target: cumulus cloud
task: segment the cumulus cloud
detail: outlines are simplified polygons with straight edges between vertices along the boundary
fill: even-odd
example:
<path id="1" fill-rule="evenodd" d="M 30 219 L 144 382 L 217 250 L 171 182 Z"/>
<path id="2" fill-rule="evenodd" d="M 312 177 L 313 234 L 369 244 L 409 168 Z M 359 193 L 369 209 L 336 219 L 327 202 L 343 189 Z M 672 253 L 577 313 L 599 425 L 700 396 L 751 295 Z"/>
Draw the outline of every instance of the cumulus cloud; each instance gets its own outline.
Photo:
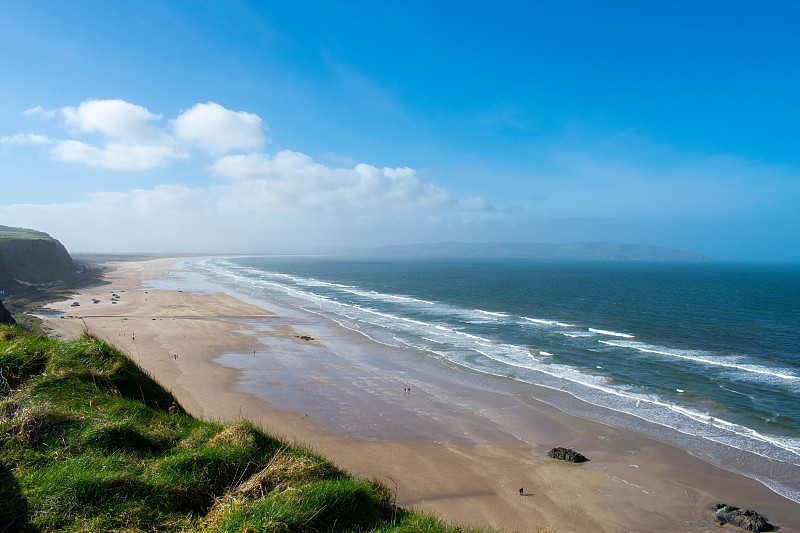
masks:
<path id="1" fill-rule="evenodd" d="M 117 99 L 118 100 L 88 100 L 75 107 L 68 106 L 61 109 L 60 113 L 68 127 L 79 133 L 100 133 L 106 142 L 98 145 L 72 139 L 60 141 L 53 150 L 53 155 L 61 161 L 114 170 L 144 170 L 162 166 L 172 159 L 185 158 L 186 156 L 174 139 L 153 123 L 162 117 L 150 112 L 146 108 Z"/>
<path id="2" fill-rule="evenodd" d="M 332 168 L 316 162 L 308 155 L 284 149 L 272 157 L 263 153 L 241 154 L 225 156 L 217 160 L 211 167 L 212 172 L 231 181 L 228 185 L 220 188 L 222 201 L 228 209 L 272 209 L 287 210 L 310 209 L 340 210 L 351 209 L 365 210 L 388 209 L 397 210 L 424 209 L 448 206 L 452 201 L 451 194 L 446 190 L 421 180 L 413 168 L 379 168 L 365 164 L 359 164 L 352 168 Z"/>
<path id="3" fill-rule="evenodd" d="M 31 145 L 39 145 L 48 144 L 52 141 L 46 136 L 37 134 L 24 134 L 20 133 L 12 136 L 8 136 L 0 138 L 0 142 L 8 144 Z"/>
<path id="4" fill-rule="evenodd" d="M 214 102 L 198 103 L 162 125 L 163 116 L 138 105 L 120 99 L 86 100 L 77 106 L 62 107 L 59 114 L 73 138 L 57 141 L 51 152 L 55 159 L 69 163 L 114 170 L 146 170 L 164 166 L 172 160 L 190 157 L 189 147 L 198 148 L 218 158 L 208 169 L 226 182 L 210 188 L 221 212 L 269 210 L 285 212 L 301 212 L 305 210 L 320 210 L 332 212 L 389 210 L 394 211 L 437 210 L 475 211 L 488 210 L 485 201 L 480 197 L 462 199 L 454 198 L 449 191 L 422 179 L 414 169 L 406 167 L 382 168 L 326 155 L 336 167 L 314 161 L 310 156 L 292 150 L 283 150 L 272 156 L 261 151 L 266 143 L 264 131 L 267 126 L 259 116 L 253 113 L 230 110 Z M 44 143 L 48 138 L 32 134 L 20 134 L 2 140 L 9 143 Z M 40 105 L 25 113 L 49 115 Z"/>
<path id="5" fill-rule="evenodd" d="M 61 109 L 61 114 L 68 125 L 82 132 L 100 132 L 112 138 L 132 143 L 159 143 L 168 140 L 168 136 L 151 123 L 161 119 L 161 115 L 152 114 L 146 108 L 117 99 L 118 100 L 89 100 L 82 103 L 76 108 L 68 106 Z"/>
<path id="6" fill-rule="evenodd" d="M 53 150 L 53 156 L 60 161 L 115 170 L 143 170 L 164 166 L 171 160 L 189 158 L 186 148 L 197 147 L 211 155 L 219 155 L 235 151 L 248 152 L 262 148 L 266 142 L 263 131 L 266 126 L 258 115 L 242 111 L 233 111 L 213 102 L 197 104 L 168 122 L 168 126 L 160 125 L 163 115 L 150 112 L 147 108 L 118 99 L 86 100 L 76 107 L 67 106 L 58 111 L 64 124 L 75 138 L 60 141 Z M 38 106 L 25 112 L 25 114 L 50 116 L 54 114 Z M 99 139 L 81 139 L 80 135 L 99 135 Z"/>
<path id="7" fill-rule="evenodd" d="M 216 243 L 217 249 L 235 245 L 243 247 L 267 238 L 264 227 L 281 240 L 330 241 L 333 236 L 346 236 L 360 242 L 356 235 L 394 233 L 403 240 L 411 227 L 427 227 L 425 218 L 444 220 L 463 211 L 491 211 L 482 197 L 458 198 L 448 190 L 422 178 L 416 170 L 408 167 L 379 167 L 327 154 L 322 156 L 329 164 L 316 161 L 310 156 L 290 149 L 273 154 L 264 153 L 266 125 L 257 114 L 230 110 L 213 102 L 195 104 L 170 120 L 139 105 L 120 100 L 87 100 L 76 106 L 59 109 L 60 125 L 70 133 L 67 139 L 53 140 L 38 134 L 20 134 L 1 139 L 5 143 L 52 143 L 51 154 L 56 161 L 104 169 L 134 171 L 164 167 L 172 160 L 194 158 L 202 151 L 216 159 L 202 171 L 215 181 L 196 187 L 166 184 L 146 189 L 86 194 L 81 201 L 60 204 L 0 206 L 0 220 L 17 220 L 16 224 L 46 221 L 66 232 L 66 226 L 73 227 L 75 239 L 85 239 L 80 228 L 92 227 L 92 238 L 98 241 L 118 239 L 109 249 L 147 249 L 157 240 L 162 248 L 170 243 Z M 34 108 L 29 114 L 42 114 L 45 110 Z"/>
<path id="8" fill-rule="evenodd" d="M 72 251 L 122 252 L 139 251 L 164 252 L 262 252 L 272 250 L 272 245 L 299 243 L 365 246 L 393 240 L 402 241 L 422 235 L 430 239 L 434 226 L 429 225 L 430 220 L 447 221 L 447 211 L 430 212 L 381 210 L 370 211 L 342 208 L 300 208 L 290 211 L 282 209 L 281 195 L 258 189 L 264 184 L 250 180 L 245 182 L 232 182 L 209 188 L 166 185 L 123 192 L 103 192 L 86 195 L 82 200 L 65 203 L 0 205 L 0 224 L 31 227 L 47 231 L 61 240 Z M 275 194 L 273 201 L 264 209 L 265 194 Z"/>
<path id="9" fill-rule="evenodd" d="M 172 123 L 176 137 L 185 143 L 197 146 L 214 154 L 222 154 L 234 150 L 249 151 L 261 148 L 266 142 L 262 128 L 266 127 L 258 115 L 242 111 L 233 111 L 213 102 L 199 103 L 179 115 Z"/>

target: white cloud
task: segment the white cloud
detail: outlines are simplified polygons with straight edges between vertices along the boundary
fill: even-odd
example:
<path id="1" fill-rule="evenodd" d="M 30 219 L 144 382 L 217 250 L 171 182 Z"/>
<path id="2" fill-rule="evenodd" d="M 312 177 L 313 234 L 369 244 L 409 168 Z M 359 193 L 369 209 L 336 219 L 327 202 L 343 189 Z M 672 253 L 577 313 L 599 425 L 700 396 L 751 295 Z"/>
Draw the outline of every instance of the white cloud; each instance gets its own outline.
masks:
<path id="1" fill-rule="evenodd" d="M 147 108 L 118 99 L 84 101 L 76 107 L 66 106 L 60 110 L 63 123 L 73 134 L 73 138 L 60 141 L 52 151 L 53 156 L 60 161 L 113 170 L 144 170 L 165 166 L 170 160 L 189 158 L 185 148 L 191 146 L 198 147 L 214 156 L 234 151 L 249 151 L 262 148 L 266 142 L 263 131 L 266 126 L 258 115 L 242 111 L 233 111 L 213 102 L 195 105 L 169 122 L 170 130 L 160 124 L 163 115 L 150 112 Z M 21 134 L 4 138 L 4 142 L 28 143 L 45 142 L 46 137 Z M 38 106 L 24 112 L 24 114 L 52 117 L 55 113 Z M 96 134 L 94 139 L 80 139 L 87 134 Z"/>
<path id="2" fill-rule="evenodd" d="M 68 125 L 83 132 L 100 132 L 114 139 L 120 139 L 126 142 L 150 143 L 163 142 L 167 136 L 157 128 L 153 126 L 152 122 L 161 119 L 161 115 L 155 115 L 143 107 L 120 100 L 88 100 L 81 103 L 77 108 L 68 106 L 61 109 L 61 115 Z"/>
<path id="3" fill-rule="evenodd" d="M 81 164 L 92 167 L 116 170 L 145 170 L 159 167 L 165 164 L 168 160 L 185 156 L 170 146 L 148 145 L 135 145 L 120 143 L 108 143 L 101 148 L 79 141 L 68 140 L 59 142 L 52 150 L 54 156 L 63 162 Z"/>
<path id="4" fill-rule="evenodd" d="M 340 166 L 330 166 L 316 162 L 310 156 L 286 149 L 272 156 L 258 151 L 267 142 L 262 131 L 267 127 L 258 115 L 242 111 L 233 111 L 213 102 L 196 104 L 168 122 L 168 127 L 159 126 L 162 115 L 150 112 L 147 108 L 118 99 L 84 101 L 76 107 L 68 106 L 59 110 L 64 123 L 74 134 L 74 138 L 58 141 L 51 152 L 54 158 L 64 162 L 114 170 L 145 170 L 165 166 L 171 159 L 190 158 L 184 147 L 196 146 L 211 154 L 220 155 L 236 150 L 248 153 L 222 155 L 210 168 L 212 173 L 229 181 L 212 188 L 218 208 L 223 212 L 270 210 L 286 213 L 322 210 L 328 212 L 360 212 L 432 210 L 485 210 L 485 202 L 482 198 L 455 199 L 449 191 L 421 179 L 415 170 L 407 167 L 379 168 L 368 164 L 336 161 Z M 7 142 L 43 142 L 46 137 L 22 134 L 9 138 Z M 29 110 L 30 114 L 44 113 L 40 106 Z"/>
<path id="5" fill-rule="evenodd" d="M 118 213 L 132 214 L 138 217 L 155 217 L 160 218 L 165 214 L 169 217 L 176 214 L 199 213 L 204 212 L 213 207 L 213 199 L 207 190 L 176 185 L 160 185 L 148 190 L 138 189 L 125 193 L 109 192 L 93 193 L 89 195 L 90 203 L 94 205 L 101 205 L 111 209 Z"/>
<path id="6" fill-rule="evenodd" d="M 457 210 L 482 210 L 486 203 L 478 197 L 460 201 L 448 191 L 421 179 L 415 170 L 407 167 L 383 168 L 362 164 L 347 168 L 334 168 L 316 162 L 306 154 L 284 150 L 273 156 L 262 153 L 229 155 L 219 158 L 210 170 L 224 179 L 212 186 L 191 188 L 177 185 L 164 185 L 125 192 L 102 192 L 89 194 L 82 201 L 65 204 L 0 206 L 0 223 L 35 225 L 45 230 L 56 228 L 76 250 L 141 250 L 160 251 L 196 250 L 216 251 L 255 250 L 270 243 L 300 242 L 365 244 L 365 237 L 377 242 L 391 234 L 400 242 L 427 230 L 432 220 L 444 221 Z M 62 141 L 55 149 L 62 160 L 108 168 L 131 168 L 170 157 L 170 152 L 158 153 L 157 148 L 110 143 L 101 148 L 77 141 Z"/>
<path id="7" fill-rule="evenodd" d="M 143 107 L 120 100 L 87 100 L 76 107 L 65 107 L 61 109 L 61 115 L 69 127 L 81 133 L 99 133 L 104 137 L 106 142 L 100 146 L 73 139 L 60 141 L 52 151 L 55 157 L 63 162 L 82 164 L 86 166 L 116 170 L 144 170 L 164 166 L 169 160 L 187 157 L 172 137 L 152 123 L 161 119 L 161 115 L 153 114 Z"/>
<path id="8" fill-rule="evenodd" d="M 8 144 L 33 145 L 39 145 L 48 144 L 52 141 L 46 136 L 37 134 L 23 134 L 21 133 L 10 136 L 0 138 L 0 142 Z"/>
<path id="9" fill-rule="evenodd" d="M 80 104 L 77 108 L 68 106 L 61 109 L 61 115 L 69 126 L 76 128 L 82 132 L 100 132 L 112 138 L 121 140 L 128 143 L 162 143 L 169 140 L 168 136 L 152 125 L 153 121 L 161 120 L 161 116 L 149 112 L 146 108 L 117 99 L 118 100 L 88 100 Z"/>
<path id="10" fill-rule="evenodd" d="M 199 103 L 181 114 L 172 123 L 176 137 L 186 143 L 197 146 L 214 154 L 222 154 L 233 150 L 250 151 L 263 147 L 266 141 L 262 129 L 262 120 L 258 115 L 242 111 L 237 112 L 227 109 L 216 103 L 210 102 L 205 104 Z"/>
<path id="11" fill-rule="evenodd" d="M 23 115 L 28 116 L 41 116 L 45 118 L 53 118 L 56 114 L 56 110 L 48 110 L 44 109 L 41 105 L 38 105 L 33 108 L 28 109 L 22 112 Z"/>
<path id="12" fill-rule="evenodd" d="M 379 168 L 361 163 L 352 168 L 333 168 L 315 162 L 307 155 L 284 149 L 273 157 L 263 153 L 224 156 L 216 161 L 211 168 L 214 173 L 230 180 L 230 184 L 220 188 L 221 202 L 229 209 L 275 209 L 285 211 L 295 211 L 303 209 L 348 210 L 356 209 L 370 211 L 385 209 L 398 210 L 441 208 L 447 207 L 452 201 L 450 193 L 446 190 L 420 180 L 415 170 L 408 168 Z"/>
<path id="13" fill-rule="evenodd" d="M 263 152 L 265 122 L 256 114 L 229 110 L 213 102 L 197 104 L 168 121 L 144 107 L 119 100 L 90 100 L 60 109 L 61 124 L 70 134 L 66 139 L 51 139 L 39 134 L 19 134 L 1 140 L 7 143 L 53 143 L 51 154 L 58 161 L 97 168 L 134 171 L 163 167 L 173 160 L 199 155 L 187 148 L 198 148 L 218 157 L 206 170 L 218 178 L 215 184 L 193 188 L 168 184 L 145 189 L 87 194 L 81 201 L 47 205 L 0 205 L 0 220 L 50 229 L 55 228 L 73 242 L 76 250 L 152 250 L 245 249 L 259 242 L 326 242 L 348 240 L 355 244 L 362 242 L 358 235 L 396 235 L 397 239 L 407 239 L 411 227 L 427 227 L 423 221 L 428 216 L 445 221 L 457 211 L 487 211 L 486 202 L 480 197 L 458 199 L 451 192 L 421 178 L 417 171 L 409 167 L 383 168 L 325 155 L 328 165 L 318 162 L 308 155 L 287 149 L 272 155 Z M 34 108 L 29 114 L 44 113 Z"/>

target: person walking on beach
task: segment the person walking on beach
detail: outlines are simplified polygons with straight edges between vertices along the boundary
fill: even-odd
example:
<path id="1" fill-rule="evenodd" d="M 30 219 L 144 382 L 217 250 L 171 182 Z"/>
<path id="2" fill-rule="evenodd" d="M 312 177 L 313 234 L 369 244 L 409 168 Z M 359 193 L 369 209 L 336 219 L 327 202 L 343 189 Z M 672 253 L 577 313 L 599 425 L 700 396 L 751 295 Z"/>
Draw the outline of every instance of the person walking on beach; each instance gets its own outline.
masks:
<path id="1" fill-rule="evenodd" d="M 524 488 L 520 488 L 519 490 L 519 494 L 522 495 L 524 495 Z"/>

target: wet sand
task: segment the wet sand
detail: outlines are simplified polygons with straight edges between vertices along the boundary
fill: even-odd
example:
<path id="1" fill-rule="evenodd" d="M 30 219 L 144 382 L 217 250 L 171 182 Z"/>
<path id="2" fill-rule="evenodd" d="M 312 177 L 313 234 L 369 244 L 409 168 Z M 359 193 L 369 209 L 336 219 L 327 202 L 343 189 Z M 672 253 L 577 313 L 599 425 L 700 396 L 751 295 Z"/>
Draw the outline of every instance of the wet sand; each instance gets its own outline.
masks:
<path id="1" fill-rule="evenodd" d="M 46 317 L 47 328 L 59 336 L 74 337 L 85 328 L 126 352 L 178 398 L 182 405 L 195 416 L 213 420 L 249 418 L 277 436 L 309 445 L 353 473 L 377 478 L 396 490 L 399 505 L 434 514 L 452 523 L 524 532 L 529 531 L 717 531 L 707 506 L 716 501 L 755 508 L 783 531 L 800 531 L 800 506 L 776 494 L 758 482 L 709 464 L 681 450 L 634 433 L 569 415 L 538 400 L 556 392 L 519 385 L 510 380 L 457 371 L 419 352 L 384 346 L 312 313 L 233 295 L 224 289 L 182 272 L 176 259 L 116 263 L 106 277 L 108 284 L 85 290 L 72 300 L 51 306 L 69 317 Z M 546 451 L 554 446 L 573 447 L 591 459 L 588 463 L 574 466 L 545 458 Z M 116 304 L 111 301 L 112 292 L 120 295 Z"/>

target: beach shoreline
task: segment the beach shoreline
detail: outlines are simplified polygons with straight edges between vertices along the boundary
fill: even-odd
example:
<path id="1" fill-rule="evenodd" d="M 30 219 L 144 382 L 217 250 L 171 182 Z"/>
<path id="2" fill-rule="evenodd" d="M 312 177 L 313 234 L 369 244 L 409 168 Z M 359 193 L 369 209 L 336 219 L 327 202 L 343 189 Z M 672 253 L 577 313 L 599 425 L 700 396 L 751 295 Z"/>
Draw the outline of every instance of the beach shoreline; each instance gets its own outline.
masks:
<path id="1" fill-rule="evenodd" d="M 709 464 L 680 449 L 633 433 L 564 413 L 540 401 L 504 391 L 495 391 L 478 375 L 450 379 L 454 373 L 435 360 L 423 361 L 401 350 L 382 345 L 319 316 L 264 302 L 250 302 L 181 272 L 178 259 L 115 263 L 105 276 L 107 284 L 82 290 L 74 299 L 49 306 L 72 318 L 44 317 L 46 329 L 59 336 L 75 337 L 85 328 L 124 351 L 174 394 L 190 414 L 210 420 L 248 418 L 280 437 L 311 446 L 350 472 L 379 479 L 396 492 L 399 505 L 433 513 L 452 523 L 519 531 L 715 531 L 708 505 L 717 501 L 754 508 L 784 531 L 800 531 L 800 505 L 783 498 L 756 481 Z M 558 445 L 573 447 L 591 458 L 586 465 L 568 465 L 544 458 L 547 448 Z"/>

